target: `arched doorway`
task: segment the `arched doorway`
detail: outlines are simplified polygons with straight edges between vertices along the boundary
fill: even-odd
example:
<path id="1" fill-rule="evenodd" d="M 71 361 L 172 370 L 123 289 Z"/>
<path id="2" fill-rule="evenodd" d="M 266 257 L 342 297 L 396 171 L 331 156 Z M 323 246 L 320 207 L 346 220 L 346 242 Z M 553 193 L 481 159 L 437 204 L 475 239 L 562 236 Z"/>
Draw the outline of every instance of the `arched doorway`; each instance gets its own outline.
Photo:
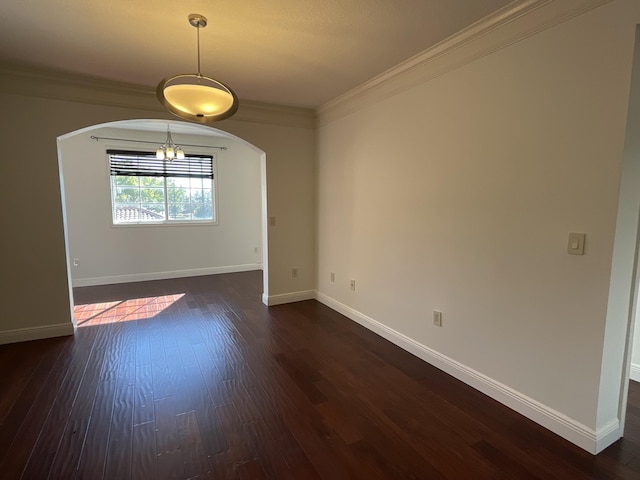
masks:
<path id="1" fill-rule="evenodd" d="M 266 212 L 266 153 L 240 138 L 218 129 L 183 122 L 151 119 L 139 119 L 110 122 L 91 126 L 57 137 L 62 196 L 67 267 L 70 287 L 220 273 L 261 268 L 263 272 L 263 297 L 268 296 L 268 250 Z M 166 140 L 166 127 L 170 127 L 175 141 L 185 143 L 185 151 L 196 153 L 215 152 L 217 222 L 207 228 L 200 225 L 171 225 L 167 228 L 146 225 L 141 228 L 130 226 L 122 228 L 112 222 L 108 161 L 105 151 L 111 148 L 153 151 Z M 232 177 L 245 179 L 240 187 L 226 184 Z M 138 244 L 138 252 L 131 252 L 127 245 Z M 73 296 L 70 288 L 70 299 L 73 304 Z"/>

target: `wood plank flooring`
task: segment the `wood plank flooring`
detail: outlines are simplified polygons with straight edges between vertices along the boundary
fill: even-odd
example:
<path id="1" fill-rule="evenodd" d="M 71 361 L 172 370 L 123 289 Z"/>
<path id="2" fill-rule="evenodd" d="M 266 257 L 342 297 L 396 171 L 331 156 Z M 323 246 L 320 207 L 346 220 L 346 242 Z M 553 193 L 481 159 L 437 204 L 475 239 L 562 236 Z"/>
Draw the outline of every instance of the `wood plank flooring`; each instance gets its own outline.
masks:
<path id="1" fill-rule="evenodd" d="M 317 302 L 309 301 L 267 308 L 261 304 L 261 272 L 242 273 L 75 289 L 76 313 L 80 327 L 74 338 L 68 337 L 0 346 L 0 478 L 5 479 L 328 479 L 640 479 L 640 385 L 632 381 L 625 438 L 594 457 L 400 349 Z"/>

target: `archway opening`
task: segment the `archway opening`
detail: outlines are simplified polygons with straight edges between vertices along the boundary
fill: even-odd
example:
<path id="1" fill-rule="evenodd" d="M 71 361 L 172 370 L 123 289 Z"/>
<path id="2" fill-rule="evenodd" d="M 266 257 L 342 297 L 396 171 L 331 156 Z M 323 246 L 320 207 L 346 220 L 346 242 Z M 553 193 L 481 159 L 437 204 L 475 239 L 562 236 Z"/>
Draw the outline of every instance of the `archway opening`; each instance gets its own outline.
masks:
<path id="1" fill-rule="evenodd" d="M 257 270 L 262 270 L 263 298 L 268 297 L 268 246 L 266 212 L 266 153 L 240 138 L 215 128 L 178 121 L 139 119 L 112 122 L 90 126 L 58 137 L 58 158 L 62 196 L 65 242 L 71 308 L 74 304 L 73 287 L 109 284 Z M 209 192 L 214 213 L 207 221 L 173 221 L 174 217 L 163 219 L 146 217 L 144 222 L 120 223 L 115 212 L 113 176 L 108 151 L 154 152 L 165 141 L 167 128 L 171 128 L 173 138 L 189 155 L 209 155 L 212 159 L 213 187 Z M 194 201 L 193 187 L 190 198 L 188 180 L 180 182 L 180 188 L 155 185 L 143 193 L 137 184 L 138 192 L 128 210 L 140 212 L 147 210 L 138 198 L 153 192 L 165 195 L 164 202 L 171 208 L 178 206 L 177 193 Z"/>

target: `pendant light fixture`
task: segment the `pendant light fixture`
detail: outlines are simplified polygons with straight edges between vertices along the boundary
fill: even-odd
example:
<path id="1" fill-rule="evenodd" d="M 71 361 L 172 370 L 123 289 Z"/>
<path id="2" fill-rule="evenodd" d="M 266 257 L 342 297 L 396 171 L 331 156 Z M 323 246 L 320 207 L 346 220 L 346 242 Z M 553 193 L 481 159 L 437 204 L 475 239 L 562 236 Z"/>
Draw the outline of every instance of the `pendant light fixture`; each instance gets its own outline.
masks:
<path id="1" fill-rule="evenodd" d="M 191 14 L 187 17 L 189 22 L 197 31 L 197 48 L 198 72 L 181 74 L 163 79 L 158 85 L 156 91 L 157 97 L 167 110 L 181 118 L 200 123 L 209 123 L 229 118 L 237 111 L 239 104 L 237 96 L 229 87 L 214 79 L 201 74 L 200 61 L 200 40 L 199 35 L 200 29 L 206 27 L 208 20 L 201 14 Z"/>
<path id="2" fill-rule="evenodd" d="M 167 127 L 167 138 L 164 144 L 157 149 L 156 153 L 156 157 L 160 160 L 165 160 L 171 161 L 175 158 L 180 159 L 184 159 L 185 155 L 181 147 L 175 144 L 175 143 L 172 139 L 169 124 Z"/>

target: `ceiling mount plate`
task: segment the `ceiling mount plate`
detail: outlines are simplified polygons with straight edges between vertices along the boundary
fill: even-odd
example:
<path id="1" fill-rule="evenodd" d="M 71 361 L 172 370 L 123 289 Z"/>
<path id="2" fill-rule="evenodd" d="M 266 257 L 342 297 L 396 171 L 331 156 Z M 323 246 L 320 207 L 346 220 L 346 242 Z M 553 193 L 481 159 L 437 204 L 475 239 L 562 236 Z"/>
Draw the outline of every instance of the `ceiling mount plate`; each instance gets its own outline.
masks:
<path id="1" fill-rule="evenodd" d="M 188 16 L 188 20 L 190 24 L 194 27 L 199 28 L 203 28 L 207 26 L 207 18 L 200 14 L 191 14 L 189 15 Z"/>

